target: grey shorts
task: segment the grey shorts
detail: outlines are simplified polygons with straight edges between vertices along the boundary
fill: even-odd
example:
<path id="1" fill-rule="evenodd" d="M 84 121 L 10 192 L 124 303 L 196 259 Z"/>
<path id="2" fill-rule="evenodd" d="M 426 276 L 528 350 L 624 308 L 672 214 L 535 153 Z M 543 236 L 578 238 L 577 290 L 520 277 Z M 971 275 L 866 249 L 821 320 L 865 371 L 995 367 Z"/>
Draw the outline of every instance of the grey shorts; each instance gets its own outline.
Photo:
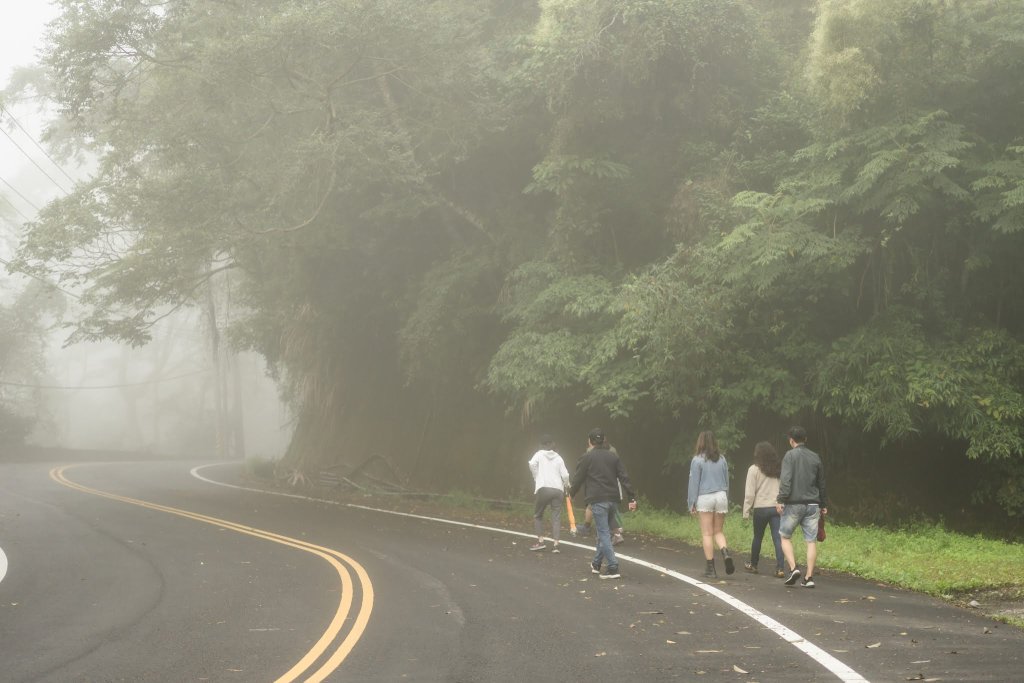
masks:
<path id="1" fill-rule="evenodd" d="M 782 513 L 779 530 L 780 536 L 787 539 L 791 538 L 798 525 L 802 528 L 804 540 L 809 543 L 817 542 L 818 521 L 820 514 L 819 504 L 786 504 Z"/>

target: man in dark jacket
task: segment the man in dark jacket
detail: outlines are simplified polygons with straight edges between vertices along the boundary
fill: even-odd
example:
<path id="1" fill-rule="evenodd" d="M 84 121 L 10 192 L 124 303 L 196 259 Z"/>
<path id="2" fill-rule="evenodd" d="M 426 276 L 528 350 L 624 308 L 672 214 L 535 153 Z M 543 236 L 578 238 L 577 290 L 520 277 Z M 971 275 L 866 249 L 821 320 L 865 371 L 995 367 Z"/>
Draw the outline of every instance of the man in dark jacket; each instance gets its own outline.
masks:
<path id="1" fill-rule="evenodd" d="M 588 440 L 590 448 L 580 459 L 570 485 L 570 495 L 574 496 L 583 488 L 586 503 L 591 506 L 597 534 L 596 550 L 590 569 L 602 579 L 620 579 L 618 562 L 613 549 L 609 521 L 617 510 L 620 498 L 619 485 L 620 481 L 629 502 L 629 511 L 636 510 L 635 496 L 627 473 L 619 457 L 607 447 L 604 431 L 597 427 L 589 433 Z M 605 573 L 601 573 L 602 561 L 606 564 Z"/>
<path id="2" fill-rule="evenodd" d="M 796 564 L 791 537 L 797 527 L 801 527 L 807 547 L 807 572 L 801 585 L 812 589 L 815 585 L 813 576 L 817 551 L 816 545 L 819 516 L 827 513 L 827 502 L 824 471 L 820 456 L 805 446 L 806 432 L 802 427 L 793 426 L 788 433 L 791 449 L 783 456 L 776 510 L 781 514 L 780 531 L 782 549 L 790 571 L 785 585 L 794 585 L 802 575 Z"/>

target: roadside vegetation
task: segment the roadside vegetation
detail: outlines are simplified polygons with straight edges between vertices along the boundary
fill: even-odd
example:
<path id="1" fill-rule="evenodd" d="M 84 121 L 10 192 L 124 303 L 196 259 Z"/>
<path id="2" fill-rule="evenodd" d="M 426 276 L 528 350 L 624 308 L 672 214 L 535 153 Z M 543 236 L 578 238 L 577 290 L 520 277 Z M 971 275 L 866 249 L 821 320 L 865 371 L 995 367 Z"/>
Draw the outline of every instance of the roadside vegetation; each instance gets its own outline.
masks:
<path id="1" fill-rule="evenodd" d="M 1024 544 L 960 533 L 946 529 L 941 523 L 918 522 L 901 529 L 848 525 L 829 519 L 827 539 L 819 545 L 818 566 L 827 571 L 838 571 L 883 584 L 921 592 L 966 606 L 975 596 L 985 596 L 984 603 L 997 606 L 985 612 L 1003 622 L 1024 628 L 1024 614 L 1001 613 L 997 604 L 1024 601 Z M 694 546 L 696 554 L 701 542 L 697 518 L 663 509 L 655 509 L 641 502 L 639 510 L 624 516 L 627 535 L 677 540 Z M 533 506 L 526 502 L 513 502 L 502 506 L 486 505 L 464 491 L 436 498 L 435 502 L 471 515 L 528 531 Z M 737 509 L 728 516 L 725 530 L 732 550 L 747 559 L 752 538 L 752 522 L 741 518 Z M 770 537 L 767 533 L 762 545 L 761 567 L 774 566 L 774 551 Z M 797 539 L 794 544 L 798 564 L 805 561 L 805 544 Z M 576 520 L 582 524 L 583 508 L 575 508 Z M 568 528 L 563 515 L 563 528 Z"/>

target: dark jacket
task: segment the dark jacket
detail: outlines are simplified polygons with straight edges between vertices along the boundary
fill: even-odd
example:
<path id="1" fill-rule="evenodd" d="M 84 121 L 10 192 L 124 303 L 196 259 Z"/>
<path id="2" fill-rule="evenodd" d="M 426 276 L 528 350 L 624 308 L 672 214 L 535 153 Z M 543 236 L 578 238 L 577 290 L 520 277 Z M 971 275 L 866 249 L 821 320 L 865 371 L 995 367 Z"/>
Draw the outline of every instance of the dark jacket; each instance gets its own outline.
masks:
<path id="1" fill-rule="evenodd" d="M 783 504 L 818 504 L 827 507 L 827 500 L 823 464 L 819 455 L 809 449 L 803 444 L 799 444 L 786 453 L 783 458 L 777 502 Z"/>
<path id="2" fill-rule="evenodd" d="M 618 502 L 621 498 L 619 488 L 620 481 L 629 501 L 634 500 L 635 495 L 626 471 L 618 455 L 605 447 L 595 447 L 583 455 L 579 461 L 571 482 L 570 495 L 574 497 L 580 489 L 584 488 L 585 502 L 589 504 L 603 502 Z"/>

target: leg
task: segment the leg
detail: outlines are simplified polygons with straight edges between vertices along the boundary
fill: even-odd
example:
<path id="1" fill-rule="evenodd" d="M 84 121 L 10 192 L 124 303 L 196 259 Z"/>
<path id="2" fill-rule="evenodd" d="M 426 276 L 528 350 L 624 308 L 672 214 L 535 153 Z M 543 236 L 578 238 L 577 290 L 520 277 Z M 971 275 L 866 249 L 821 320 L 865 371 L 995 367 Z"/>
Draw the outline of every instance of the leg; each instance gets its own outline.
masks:
<path id="1" fill-rule="evenodd" d="M 755 569 L 758 565 L 763 537 L 765 529 L 768 523 L 768 516 L 767 512 L 768 508 L 755 508 L 753 511 L 753 535 L 750 554 L 750 563 Z"/>
<path id="2" fill-rule="evenodd" d="M 807 567 L 806 578 L 810 580 L 813 576 L 817 552 L 817 542 L 816 541 L 808 541 L 806 550 L 807 554 Z"/>
<path id="3" fill-rule="evenodd" d="M 724 534 L 724 524 L 726 515 L 724 513 L 714 512 L 713 522 L 714 540 L 719 549 L 727 549 L 728 546 L 726 538 Z"/>
<path id="4" fill-rule="evenodd" d="M 796 528 L 801 525 L 801 520 L 805 507 L 802 505 L 786 505 L 782 513 L 780 524 L 780 543 L 785 560 L 790 571 L 796 571 L 796 564 L 791 537 Z"/>
<path id="5" fill-rule="evenodd" d="M 714 533 L 714 521 L 715 513 L 698 511 L 702 539 L 702 543 L 705 559 L 712 562 L 714 558 L 714 545 L 713 541 Z"/>
<path id="6" fill-rule="evenodd" d="M 820 514 L 818 506 L 808 506 L 808 513 L 802 521 L 804 538 L 806 542 L 807 562 L 806 580 L 810 580 L 813 576 L 817 553 L 817 531 Z"/>
<path id="7" fill-rule="evenodd" d="M 535 495 L 535 509 L 533 517 L 535 534 L 539 543 L 543 543 L 543 525 L 542 523 L 544 510 L 547 504 L 543 489 L 539 489 Z"/>
<path id="8" fill-rule="evenodd" d="M 728 545 L 724 532 L 724 524 L 727 513 L 721 512 L 714 513 L 714 536 L 722 554 L 726 573 L 730 575 L 734 573 L 735 569 L 734 562 L 728 549 Z"/>
<path id="9" fill-rule="evenodd" d="M 788 568 L 792 571 L 796 569 L 796 563 L 794 557 L 794 553 L 791 539 L 784 536 L 781 539 L 781 544 L 785 560 Z"/>
<path id="10" fill-rule="evenodd" d="M 549 503 L 551 510 L 552 535 L 556 547 L 560 539 L 561 515 L 563 492 L 557 489 L 551 489 L 551 493 L 549 499 Z"/>
<path id="11" fill-rule="evenodd" d="M 770 508 L 770 515 L 767 520 L 769 526 L 775 550 L 776 565 L 777 571 L 782 571 L 784 567 L 784 555 L 781 542 L 780 529 L 780 523 L 781 517 L 774 508 Z"/>
<path id="12" fill-rule="evenodd" d="M 609 515 L 609 507 L 615 505 L 609 502 L 593 503 L 594 522 L 597 533 L 597 540 L 595 556 L 592 564 L 599 567 L 602 560 L 606 561 L 608 570 L 618 569 L 618 564 L 611 541 L 610 531 L 608 523 Z"/>

